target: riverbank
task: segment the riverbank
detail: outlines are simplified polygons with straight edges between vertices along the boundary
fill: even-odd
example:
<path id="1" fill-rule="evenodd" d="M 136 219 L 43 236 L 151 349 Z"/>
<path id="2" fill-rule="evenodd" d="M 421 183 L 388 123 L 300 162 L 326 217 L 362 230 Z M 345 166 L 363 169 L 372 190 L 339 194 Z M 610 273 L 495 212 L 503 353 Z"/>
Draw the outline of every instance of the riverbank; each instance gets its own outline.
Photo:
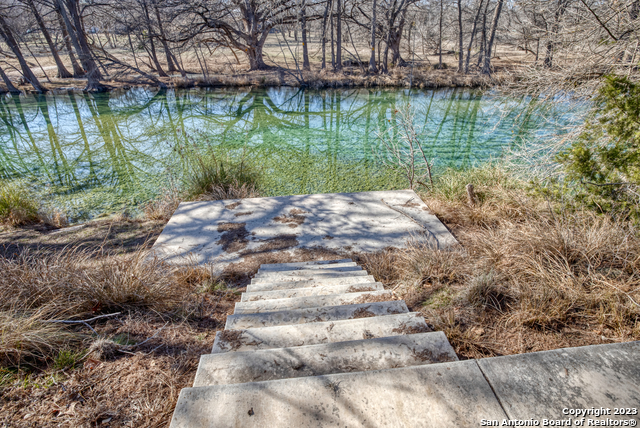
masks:
<path id="1" fill-rule="evenodd" d="M 289 86 L 316 89 L 343 88 L 408 88 L 427 89 L 450 88 L 487 88 L 509 82 L 514 78 L 506 67 L 499 69 L 490 76 L 476 72 L 468 74 L 458 73 L 454 67 L 442 69 L 422 65 L 415 67 L 396 67 L 388 74 L 370 74 L 359 67 L 346 67 L 339 73 L 324 71 L 300 72 L 279 67 L 263 71 L 235 71 L 228 73 L 218 73 L 204 74 L 190 73 L 185 77 L 174 75 L 166 77 L 154 77 L 153 81 L 138 74 L 131 74 L 117 78 L 107 79 L 102 82 L 110 90 L 129 89 L 133 87 L 176 88 L 191 88 L 256 87 L 261 88 Z M 86 86 L 86 79 L 78 78 L 59 79 L 51 76 L 46 85 L 47 89 L 57 92 L 72 91 L 83 91 Z M 24 93 L 33 92 L 33 88 L 27 84 L 15 84 Z"/>
<path id="2" fill-rule="evenodd" d="M 38 225 L 4 230 L 0 235 L 0 268 L 7 273 L 0 281 L 3 292 L 2 324 L 1 421 L 12 426 L 55 425 L 68 426 L 120 425 L 153 426 L 168 422 L 180 389 L 191 384 L 200 354 L 206 353 L 243 289 L 243 281 L 259 267 L 246 263 L 243 272 L 229 271 L 221 277 L 211 277 L 207 268 L 171 268 L 156 262 L 140 263 L 162 229 L 175 202 L 169 201 L 155 212 L 156 220 L 123 217 L 91 221 L 80 226 L 51 230 Z M 574 203 L 548 201 L 534 186 L 493 167 L 447 172 L 437 177 L 434 191 L 418 193 L 433 212 L 448 226 L 462 246 L 445 253 L 422 247 L 371 254 L 328 255 L 353 258 L 414 310 L 423 313 L 434 330 L 443 330 L 461 359 L 504 355 L 584 345 L 640 340 L 640 290 L 635 280 L 640 270 L 640 236 L 632 223 L 601 216 Z M 272 251 L 261 262 L 304 260 L 309 255 Z M 60 320 L 95 319 L 87 324 L 52 324 L 44 321 L 52 318 Z M 475 198 L 470 202 L 465 187 L 469 182 L 475 186 Z M 57 314 L 47 313 L 50 301 L 57 305 Z"/>

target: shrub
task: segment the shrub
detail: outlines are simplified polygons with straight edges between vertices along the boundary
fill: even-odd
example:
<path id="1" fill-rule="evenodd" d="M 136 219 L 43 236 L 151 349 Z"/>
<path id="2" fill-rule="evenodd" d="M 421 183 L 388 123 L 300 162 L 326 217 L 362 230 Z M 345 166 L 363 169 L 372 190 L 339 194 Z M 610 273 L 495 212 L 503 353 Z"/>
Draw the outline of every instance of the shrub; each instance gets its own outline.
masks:
<path id="1" fill-rule="evenodd" d="M 569 180 L 580 183 L 578 198 L 601 211 L 621 210 L 637 217 L 640 212 L 638 208 L 640 175 L 640 84 L 630 81 L 627 77 L 607 76 L 596 98 L 595 114 L 587 123 L 584 130 L 574 144 L 558 156 L 558 160 L 563 164 Z"/>

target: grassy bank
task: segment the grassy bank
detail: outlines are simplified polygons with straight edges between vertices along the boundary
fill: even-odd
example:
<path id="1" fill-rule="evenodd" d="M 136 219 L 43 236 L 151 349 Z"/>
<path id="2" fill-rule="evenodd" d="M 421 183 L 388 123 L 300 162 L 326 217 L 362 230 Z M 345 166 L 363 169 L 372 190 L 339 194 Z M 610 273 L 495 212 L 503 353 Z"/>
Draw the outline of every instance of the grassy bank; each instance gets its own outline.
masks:
<path id="1" fill-rule="evenodd" d="M 0 421 L 11 426 L 93 426 L 103 423 L 113 426 L 159 426 L 168 423 L 180 389 L 191 384 L 200 354 L 208 353 L 217 330 L 221 329 L 242 289 L 239 282 L 256 271 L 260 263 L 316 258 L 317 253 L 269 253 L 256 262 L 242 263 L 243 272 L 214 278 L 207 267 L 173 267 L 148 258 L 148 250 L 179 200 L 253 195 L 259 189 L 259 178 L 239 163 L 225 164 L 223 174 L 218 157 L 197 163 L 181 189 L 172 189 L 148 207 L 146 218 L 118 218 L 55 231 L 33 228 L 16 228 L 0 233 L 0 292 Z M 451 251 L 441 252 L 415 244 L 407 249 L 370 254 L 326 253 L 325 258 L 351 257 L 408 303 L 411 310 L 423 312 L 431 326 L 446 333 L 460 358 L 477 358 L 599 343 L 640 340 L 640 291 L 638 285 L 640 238 L 632 222 L 597 213 L 569 200 L 546 200 L 539 188 L 492 166 L 463 171 L 446 171 L 436 176 L 433 190 L 418 193 L 432 211 L 448 226 L 461 245 Z M 465 185 L 474 184 L 475 197 L 469 200 Z"/>
<path id="2" fill-rule="evenodd" d="M 438 177 L 434 192 L 420 194 L 428 206 L 450 229 L 462 245 L 459 249 L 444 253 L 417 245 L 405 250 L 362 256 L 365 267 L 407 301 L 412 310 L 422 311 L 436 329 L 444 331 L 460 357 L 472 358 L 538 351 L 563 347 L 636 340 L 640 339 L 640 290 L 638 283 L 640 252 L 640 237 L 634 223 L 599 214 L 571 202 L 553 203 L 540 196 L 539 189 L 496 168 L 487 167 L 463 172 L 450 171 Z M 465 187 L 468 182 L 474 184 L 477 200 L 471 205 Z"/>

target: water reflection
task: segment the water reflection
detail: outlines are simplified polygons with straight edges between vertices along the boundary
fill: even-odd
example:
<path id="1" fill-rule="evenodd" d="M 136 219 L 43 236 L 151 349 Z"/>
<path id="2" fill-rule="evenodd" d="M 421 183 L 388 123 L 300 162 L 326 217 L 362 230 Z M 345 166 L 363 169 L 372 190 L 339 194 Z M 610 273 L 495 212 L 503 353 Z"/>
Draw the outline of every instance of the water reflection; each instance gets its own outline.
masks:
<path id="1" fill-rule="evenodd" d="M 415 122 L 423 130 L 428 155 L 436 160 L 436 167 L 474 165 L 500 155 L 504 148 L 521 141 L 544 138 L 545 133 L 556 131 L 547 118 L 563 119 L 562 106 L 525 99 L 506 99 L 466 90 L 412 91 L 386 91 L 374 89 L 358 89 L 327 91 L 306 91 L 295 88 L 170 91 L 137 88 L 128 91 L 94 95 L 69 93 L 7 97 L 0 100 L 0 177 L 6 179 L 25 178 L 53 203 L 62 205 L 78 219 L 135 205 L 149 198 L 173 176 L 179 176 L 189 159 L 179 155 L 179 148 L 192 143 L 247 150 L 248 156 L 259 161 L 267 174 L 266 189 L 270 195 L 304 193 L 358 191 L 402 187 L 406 184 L 379 166 L 375 153 L 379 148 L 375 133 L 386 128 L 402 105 L 409 104 L 416 111 Z"/>

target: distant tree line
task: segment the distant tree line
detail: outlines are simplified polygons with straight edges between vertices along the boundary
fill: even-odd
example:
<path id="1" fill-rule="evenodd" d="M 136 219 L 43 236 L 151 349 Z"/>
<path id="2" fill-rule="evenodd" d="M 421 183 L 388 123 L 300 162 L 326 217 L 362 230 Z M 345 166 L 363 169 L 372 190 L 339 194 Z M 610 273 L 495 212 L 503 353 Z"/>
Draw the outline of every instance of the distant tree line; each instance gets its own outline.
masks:
<path id="1" fill-rule="evenodd" d="M 265 70 L 275 66 L 265 59 L 264 48 L 268 38 L 277 40 L 283 50 L 301 47 L 294 57 L 296 69 L 311 70 L 310 57 L 314 57 L 322 69 L 339 73 L 345 65 L 357 65 L 366 73 L 389 73 L 392 68 L 424 62 L 428 55 L 438 55 L 434 68 L 444 68 L 443 55 L 455 55 L 458 72 L 492 74 L 496 46 L 524 54 L 529 83 L 539 84 L 552 75 L 577 82 L 621 68 L 635 73 L 638 61 L 640 0 L 614 2 L 599 0 L 520 0 L 512 3 L 501 0 L 5 0 L 0 7 L 0 76 L 9 92 L 19 92 L 7 74 L 8 69 L 19 71 L 22 79 L 40 93 L 48 90 L 32 71 L 40 68 L 47 79 L 47 72 L 37 59 L 45 55 L 54 60 L 57 78 L 85 77 L 88 90 L 101 91 L 104 80 L 123 73 L 136 73 L 162 86 L 164 76 L 180 73 L 184 78 L 188 72 L 182 57 L 188 52 L 195 56 L 203 74 L 207 74 L 207 59 L 219 49 L 229 52 L 236 61 L 247 63 L 250 70 Z M 368 46 L 370 54 L 362 55 L 362 46 Z M 310 52 L 311 39 L 318 48 Z"/>

